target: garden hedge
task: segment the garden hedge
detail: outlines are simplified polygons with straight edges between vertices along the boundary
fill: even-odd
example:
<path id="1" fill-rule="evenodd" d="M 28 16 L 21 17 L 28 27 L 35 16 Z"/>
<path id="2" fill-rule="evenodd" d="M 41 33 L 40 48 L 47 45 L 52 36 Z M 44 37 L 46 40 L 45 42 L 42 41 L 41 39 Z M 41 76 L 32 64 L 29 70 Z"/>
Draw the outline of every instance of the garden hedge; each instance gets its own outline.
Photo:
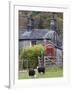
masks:
<path id="1" fill-rule="evenodd" d="M 22 66 L 21 65 L 19 62 L 19 69 L 21 67 L 23 67 L 23 69 L 30 68 L 31 67 L 32 68 L 36 68 L 38 64 L 38 56 L 42 55 L 41 54 L 42 51 L 44 54 L 44 48 L 40 43 L 39 45 L 35 45 L 31 47 L 23 48 L 20 49 L 19 55 L 19 59 L 23 62 Z"/>

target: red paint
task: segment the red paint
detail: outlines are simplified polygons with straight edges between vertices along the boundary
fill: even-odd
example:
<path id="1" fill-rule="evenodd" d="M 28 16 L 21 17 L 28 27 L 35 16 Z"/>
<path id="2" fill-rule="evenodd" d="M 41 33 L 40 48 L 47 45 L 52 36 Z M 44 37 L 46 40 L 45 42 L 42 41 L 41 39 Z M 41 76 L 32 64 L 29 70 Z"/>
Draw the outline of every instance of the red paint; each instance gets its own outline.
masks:
<path id="1" fill-rule="evenodd" d="M 53 65 L 54 61 L 54 47 L 52 43 L 48 43 L 45 48 L 46 48 L 45 51 L 45 55 L 47 56 L 51 56 L 51 61 Z"/>

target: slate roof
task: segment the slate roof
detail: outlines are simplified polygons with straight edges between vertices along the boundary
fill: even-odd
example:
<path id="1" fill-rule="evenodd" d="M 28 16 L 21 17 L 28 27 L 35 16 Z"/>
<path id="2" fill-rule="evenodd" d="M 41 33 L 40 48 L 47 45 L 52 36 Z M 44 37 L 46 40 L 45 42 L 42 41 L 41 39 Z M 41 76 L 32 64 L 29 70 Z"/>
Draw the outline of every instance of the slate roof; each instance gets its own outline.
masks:
<path id="1" fill-rule="evenodd" d="M 47 29 L 38 30 L 40 29 L 34 29 L 36 30 L 28 31 L 23 31 L 19 32 L 19 40 L 38 40 L 49 39 L 53 39 L 54 37 L 54 31 L 51 31 Z"/>
<path id="2" fill-rule="evenodd" d="M 42 40 L 47 39 L 45 40 L 50 40 L 59 47 L 61 47 L 61 41 L 58 35 L 55 31 L 46 29 L 35 29 L 31 31 L 24 30 L 26 31 L 19 31 L 19 41 L 29 40 L 33 41 L 31 40 Z"/>

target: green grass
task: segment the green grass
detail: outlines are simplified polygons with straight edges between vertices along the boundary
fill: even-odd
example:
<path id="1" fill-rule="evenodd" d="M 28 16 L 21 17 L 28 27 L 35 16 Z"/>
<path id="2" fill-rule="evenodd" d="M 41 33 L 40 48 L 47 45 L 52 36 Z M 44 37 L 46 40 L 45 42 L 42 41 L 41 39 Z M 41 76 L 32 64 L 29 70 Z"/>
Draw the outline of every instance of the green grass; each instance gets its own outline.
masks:
<path id="1" fill-rule="evenodd" d="M 45 74 L 40 73 L 42 74 L 39 74 L 36 70 L 36 78 L 44 78 L 57 77 L 62 77 L 63 75 L 63 69 L 58 67 L 48 67 L 47 69 L 46 67 Z M 33 77 L 29 77 L 27 70 L 24 71 L 19 71 L 19 77 L 18 75 L 19 79 L 29 79 Z"/>

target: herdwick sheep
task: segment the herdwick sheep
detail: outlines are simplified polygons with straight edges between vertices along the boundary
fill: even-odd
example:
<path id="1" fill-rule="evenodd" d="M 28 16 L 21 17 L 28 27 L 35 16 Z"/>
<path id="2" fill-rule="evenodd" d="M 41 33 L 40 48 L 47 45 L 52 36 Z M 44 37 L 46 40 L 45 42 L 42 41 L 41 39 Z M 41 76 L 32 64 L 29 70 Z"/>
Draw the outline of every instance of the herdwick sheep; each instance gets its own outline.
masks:
<path id="1" fill-rule="evenodd" d="M 41 71 L 44 75 L 45 71 L 45 67 L 37 67 L 38 72 L 41 73 Z"/>
<path id="2" fill-rule="evenodd" d="M 35 70 L 33 68 L 29 68 L 29 76 L 35 76 Z"/>

